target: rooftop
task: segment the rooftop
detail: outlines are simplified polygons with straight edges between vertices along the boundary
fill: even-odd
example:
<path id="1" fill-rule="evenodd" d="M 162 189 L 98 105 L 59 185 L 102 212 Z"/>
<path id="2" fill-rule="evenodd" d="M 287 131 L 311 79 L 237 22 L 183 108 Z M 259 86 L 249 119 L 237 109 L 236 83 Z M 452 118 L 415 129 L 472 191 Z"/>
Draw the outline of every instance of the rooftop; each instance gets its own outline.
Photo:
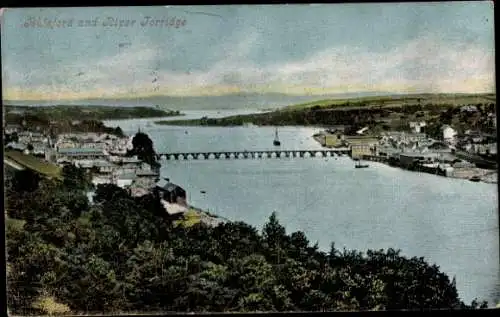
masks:
<path id="1" fill-rule="evenodd" d="M 7 147 L 10 147 L 14 149 L 20 149 L 24 150 L 26 147 L 26 145 L 22 143 L 15 142 L 11 142 L 7 144 Z"/>
<path id="2" fill-rule="evenodd" d="M 142 161 L 136 157 L 124 157 L 121 159 L 122 163 L 141 163 Z"/>
<path id="3" fill-rule="evenodd" d="M 164 200 L 160 200 L 168 214 L 173 215 L 185 213 L 187 210 L 187 208 L 183 206 L 181 206 L 177 204 L 171 204 Z"/>
<path id="4" fill-rule="evenodd" d="M 117 175 L 117 179 L 120 180 L 134 180 L 136 177 L 137 176 L 133 173 L 122 173 L 124 174 Z"/>
<path id="5" fill-rule="evenodd" d="M 176 185 L 165 179 L 161 179 L 154 185 L 157 187 L 163 188 L 164 190 L 171 191 L 177 189 L 175 188 L 180 188 L 180 186 Z"/>
<path id="6" fill-rule="evenodd" d="M 103 154 L 102 149 L 92 148 L 62 148 L 58 150 L 58 152 L 63 154 L 66 153 L 93 153 L 91 154 L 96 153 Z"/>
<path id="7" fill-rule="evenodd" d="M 137 176 L 157 176 L 160 174 L 151 170 L 145 170 L 141 169 L 143 170 L 137 170 L 136 173 Z"/>
<path id="8" fill-rule="evenodd" d="M 434 153 L 430 152 L 426 153 L 416 152 L 405 152 L 400 154 L 401 156 L 412 157 L 434 157 L 437 155 Z"/>

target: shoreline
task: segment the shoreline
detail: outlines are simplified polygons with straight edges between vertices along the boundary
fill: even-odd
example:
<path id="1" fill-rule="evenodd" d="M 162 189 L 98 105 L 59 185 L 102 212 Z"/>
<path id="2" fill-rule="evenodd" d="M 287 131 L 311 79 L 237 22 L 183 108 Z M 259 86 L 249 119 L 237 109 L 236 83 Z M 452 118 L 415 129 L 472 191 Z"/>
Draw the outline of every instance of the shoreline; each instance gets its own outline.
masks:
<path id="1" fill-rule="evenodd" d="M 443 177 L 455 179 L 470 180 L 473 176 L 478 176 L 481 178 L 480 183 L 494 184 L 498 183 L 498 170 L 492 170 L 484 169 L 476 167 L 464 167 L 462 168 L 454 168 L 452 173 L 449 175 L 441 176 Z M 333 148 L 326 145 L 323 137 L 325 134 L 323 133 L 313 134 L 313 139 L 319 143 L 322 147 L 327 148 Z M 407 170 L 400 167 L 390 165 L 382 161 L 377 161 L 367 158 L 362 159 L 369 161 L 378 162 L 387 166 L 401 169 L 402 170 Z M 422 173 L 435 174 L 424 171 L 416 171 Z"/>
<path id="2" fill-rule="evenodd" d="M 228 219 L 223 217 L 209 212 L 200 208 L 190 205 L 188 205 L 188 211 L 183 215 L 184 217 L 187 213 L 191 211 L 195 213 L 200 218 L 199 221 L 209 226 L 215 227 L 221 223 L 225 223 L 232 222 Z"/>

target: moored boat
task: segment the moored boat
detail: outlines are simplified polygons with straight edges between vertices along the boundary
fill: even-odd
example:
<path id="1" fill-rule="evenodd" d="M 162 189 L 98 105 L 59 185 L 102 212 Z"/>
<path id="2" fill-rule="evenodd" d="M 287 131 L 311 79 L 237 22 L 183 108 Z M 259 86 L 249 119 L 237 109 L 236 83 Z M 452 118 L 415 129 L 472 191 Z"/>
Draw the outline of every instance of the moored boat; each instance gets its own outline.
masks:
<path id="1" fill-rule="evenodd" d="M 355 164 L 355 168 L 367 168 L 370 166 L 367 164 L 363 164 L 362 165 L 361 160 L 357 160 L 357 164 Z"/>
<path id="2" fill-rule="evenodd" d="M 482 179 L 478 176 L 474 176 L 469 179 L 469 180 L 473 182 L 480 182 L 481 180 Z"/>
<path id="3" fill-rule="evenodd" d="M 273 145 L 276 146 L 280 146 L 281 144 L 280 140 L 279 142 L 278 134 L 278 130 L 276 127 L 275 134 L 275 138 L 273 142 Z"/>

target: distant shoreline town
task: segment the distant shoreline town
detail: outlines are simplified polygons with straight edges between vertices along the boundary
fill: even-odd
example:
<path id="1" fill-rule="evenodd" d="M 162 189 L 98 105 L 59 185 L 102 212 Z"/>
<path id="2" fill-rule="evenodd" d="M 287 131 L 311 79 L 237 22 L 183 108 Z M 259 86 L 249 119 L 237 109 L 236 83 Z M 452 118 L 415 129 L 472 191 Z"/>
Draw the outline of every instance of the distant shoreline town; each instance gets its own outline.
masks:
<path id="1" fill-rule="evenodd" d="M 376 137 L 370 136 L 346 136 L 341 129 L 327 129 L 314 135 L 314 139 L 324 147 L 329 148 L 340 146 L 348 146 L 351 150 L 351 157 L 356 160 L 364 160 L 384 163 L 388 165 L 412 171 L 423 172 L 441 176 L 491 183 L 498 183 L 498 177 L 496 159 L 497 150 L 496 137 L 476 131 L 467 131 L 462 135 L 456 135 L 456 131 L 448 126 L 443 126 L 444 141 L 431 138 L 420 132 L 408 133 L 397 131 L 385 132 Z"/>
<path id="2" fill-rule="evenodd" d="M 117 109 L 119 107 L 87 107 L 67 106 L 43 107 L 43 109 L 34 109 L 30 107 L 10 106 L 7 110 L 7 122 L 4 122 L 4 136 L 5 152 L 4 163 L 15 170 L 31 169 L 43 175 L 59 179 L 63 166 L 72 165 L 82 169 L 89 175 L 94 189 L 103 184 L 112 184 L 127 190 L 131 197 L 137 198 L 153 193 L 159 196 L 166 212 L 172 219 L 179 221 L 185 218 L 191 223 L 199 221 L 212 225 L 222 222 L 222 218 L 214 216 L 188 204 L 186 191 L 166 178 L 161 178 L 159 168 L 154 161 L 148 163 L 138 157 L 137 153 L 131 153 L 134 149 L 134 135 L 127 136 L 118 128 L 103 127 L 102 121 L 69 120 L 76 117 L 85 118 L 85 109 L 90 108 L 94 111 L 88 115 L 101 120 L 127 118 L 142 111 L 142 117 L 163 117 L 182 114 L 177 111 L 166 111 L 143 107 Z M 47 115 L 53 119 L 58 119 L 54 111 L 60 115 L 59 120 L 48 120 Z M 69 121 L 69 127 L 64 125 L 64 121 Z M 92 201 L 92 195 L 89 191 L 89 201 Z"/>

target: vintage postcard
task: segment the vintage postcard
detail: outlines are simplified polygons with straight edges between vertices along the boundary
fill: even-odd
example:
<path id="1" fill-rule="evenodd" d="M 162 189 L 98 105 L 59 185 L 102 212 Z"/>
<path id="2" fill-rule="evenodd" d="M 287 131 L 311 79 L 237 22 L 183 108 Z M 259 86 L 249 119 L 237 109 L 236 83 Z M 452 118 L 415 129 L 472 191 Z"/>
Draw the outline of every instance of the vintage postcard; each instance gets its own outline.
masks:
<path id="1" fill-rule="evenodd" d="M 500 282 L 496 95 L 493 2 L 470 2 L 110 7 L 52 8 L 4 8 L 1 14 L 1 44 L 8 311 L 15 315 L 242 312 L 343 311 L 493 308 L 500 304 Z"/>

